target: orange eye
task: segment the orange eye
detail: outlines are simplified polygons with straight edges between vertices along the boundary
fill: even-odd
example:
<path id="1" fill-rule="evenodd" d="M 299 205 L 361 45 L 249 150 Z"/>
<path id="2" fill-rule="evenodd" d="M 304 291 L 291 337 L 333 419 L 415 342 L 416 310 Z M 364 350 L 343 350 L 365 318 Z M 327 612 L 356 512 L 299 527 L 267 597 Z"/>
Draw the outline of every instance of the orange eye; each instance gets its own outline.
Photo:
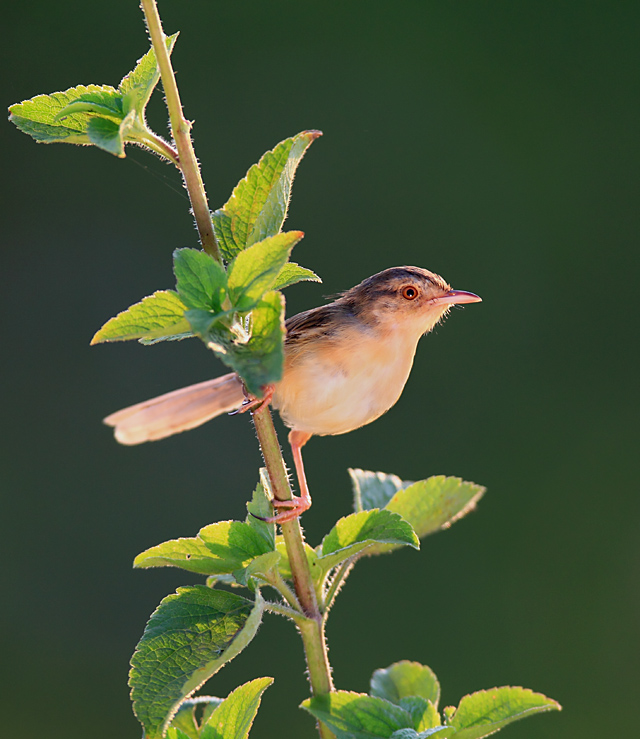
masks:
<path id="1" fill-rule="evenodd" d="M 407 286 L 402 289 L 402 295 L 405 299 L 410 300 L 414 300 L 418 295 L 418 291 L 415 287 L 411 286 Z"/>

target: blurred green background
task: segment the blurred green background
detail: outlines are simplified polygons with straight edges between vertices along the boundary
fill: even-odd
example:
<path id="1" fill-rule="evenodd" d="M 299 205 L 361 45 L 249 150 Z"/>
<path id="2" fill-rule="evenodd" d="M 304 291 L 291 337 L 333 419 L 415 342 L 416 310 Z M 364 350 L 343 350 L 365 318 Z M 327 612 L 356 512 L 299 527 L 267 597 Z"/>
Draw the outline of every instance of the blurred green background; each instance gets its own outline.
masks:
<path id="1" fill-rule="evenodd" d="M 483 297 L 483 304 L 458 310 L 420 345 L 414 370 L 401 401 L 381 421 L 347 436 L 313 440 L 304 451 L 315 505 L 303 519 L 308 539 L 315 545 L 351 503 L 347 466 L 380 469 L 412 480 L 440 473 L 458 475 L 489 487 L 476 513 L 413 550 L 360 564 L 336 603 L 328 629 L 336 685 L 364 692 L 372 670 L 403 658 L 429 663 L 441 679 L 445 706 L 476 689 L 514 683 L 547 693 L 565 705 L 562 714 L 532 718 L 505 730 L 513 739 L 633 736 L 640 668 L 640 500 L 637 493 L 637 319 L 640 84 L 640 5 L 635 1 L 355 2 L 164 0 L 160 6 L 167 32 L 182 30 L 173 58 L 212 206 L 219 207 L 251 163 L 280 140 L 305 128 L 323 129 L 298 171 L 288 225 L 307 232 L 294 257 L 323 276 L 325 285 L 301 284 L 287 293 L 290 315 L 390 265 L 418 264 Z M 165 594 L 197 577 L 171 570 L 131 571 L 135 554 L 168 538 L 194 535 L 206 522 L 242 516 L 261 461 L 248 417 L 223 418 L 175 439 L 136 448 L 120 448 L 100 419 L 120 407 L 220 373 L 223 367 L 197 340 L 148 348 L 135 344 L 89 347 L 89 339 L 105 320 L 155 289 L 172 287 L 171 250 L 197 243 L 177 173 L 140 149 L 121 161 L 95 149 L 38 145 L 6 123 L 1 129 L 3 158 L 2 363 L 2 446 L 0 692 L 2 735 L 33 739 L 122 739 L 141 735 L 127 698 L 128 660 L 150 613 Z M 134 1 L 105 4 L 36 1 L 4 7 L 2 99 L 5 105 L 79 83 L 116 83 L 148 48 L 140 11 Z M 249 649 L 211 680 L 206 691 L 223 696 L 241 682 L 261 675 L 275 676 L 253 730 L 255 738 L 314 737 L 313 721 L 295 706 L 307 695 L 301 646 L 290 624 L 271 615 Z M 155 94 L 150 121 L 161 134 L 166 132 L 162 98 Z"/>

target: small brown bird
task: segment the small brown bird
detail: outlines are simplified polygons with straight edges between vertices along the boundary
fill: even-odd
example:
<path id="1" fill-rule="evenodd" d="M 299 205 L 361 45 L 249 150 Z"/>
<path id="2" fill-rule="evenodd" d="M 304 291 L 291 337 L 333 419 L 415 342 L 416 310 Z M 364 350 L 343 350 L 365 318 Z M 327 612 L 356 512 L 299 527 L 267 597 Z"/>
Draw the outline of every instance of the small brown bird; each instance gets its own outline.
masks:
<path id="1" fill-rule="evenodd" d="M 311 503 L 300 450 L 312 435 L 335 435 L 349 432 L 376 420 L 397 402 L 408 378 L 419 338 L 434 328 L 454 304 L 478 302 L 482 299 L 473 293 L 451 289 L 442 277 L 422 268 L 406 266 L 387 269 L 367 279 L 344 293 L 332 303 L 295 315 L 286 321 L 285 357 L 283 379 L 265 391 L 266 400 L 279 410 L 282 420 L 292 430 L 289 434 L 301 495 L 290 501 L 272 501 L 283 510 L 272 519 L 280 523 L 292 520 L 310 507 Z M 129 445 L 159 439 L 196 427 L 218 415 L 247 407 L 242 382 L 234 372 L 218 378 L 180 389 L 119 411 L 104 419 L 105 423 L 114 427 L 117 441 Z"/>

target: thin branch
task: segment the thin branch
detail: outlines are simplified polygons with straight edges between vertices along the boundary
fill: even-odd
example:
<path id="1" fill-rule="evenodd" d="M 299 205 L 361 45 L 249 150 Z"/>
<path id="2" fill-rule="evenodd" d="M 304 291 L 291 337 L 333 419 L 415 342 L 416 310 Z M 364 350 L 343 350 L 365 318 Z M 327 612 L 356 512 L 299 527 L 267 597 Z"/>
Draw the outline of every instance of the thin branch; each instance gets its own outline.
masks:
<path id="1" fill-rule="evenodd" d="M 324 612 L 325 618 L 331 608 L 336 597 L 354 566 L 356 559 L 355 557 L 342 563 L 333 576 L 330 583 L 325 597 Z"/>
<path id="2" fill-rule="evenodd" d="M 155 0 L 140 0 L 160 71 L 170 119 L 172 133 L 178 152 L 180 168 L 190 200 L 203 249 L 218 261 L 222 261 L 218 245 L 214 233 L 204 186 L 191 139 L 190 132 L 192 124 L 184 117 L 182 106 L 161 22 Z"/>

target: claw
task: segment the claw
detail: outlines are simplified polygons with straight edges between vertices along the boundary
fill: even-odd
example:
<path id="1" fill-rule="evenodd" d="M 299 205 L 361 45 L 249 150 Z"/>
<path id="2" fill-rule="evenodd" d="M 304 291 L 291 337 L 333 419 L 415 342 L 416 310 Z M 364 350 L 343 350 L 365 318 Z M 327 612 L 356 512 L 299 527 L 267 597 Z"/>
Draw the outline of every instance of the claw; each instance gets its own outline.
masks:
<path id="1" fill-rule="evenodd" d="M 275 385 L 268 385 L 263 387 L 264 395 L 261 399 L 247 397 L 239 408 L 229 413 L 228 415 L 232 415 L 241 414 L 247 412 L 255 412 L 265 405 L 271 402 L 275 389 Z"/>

